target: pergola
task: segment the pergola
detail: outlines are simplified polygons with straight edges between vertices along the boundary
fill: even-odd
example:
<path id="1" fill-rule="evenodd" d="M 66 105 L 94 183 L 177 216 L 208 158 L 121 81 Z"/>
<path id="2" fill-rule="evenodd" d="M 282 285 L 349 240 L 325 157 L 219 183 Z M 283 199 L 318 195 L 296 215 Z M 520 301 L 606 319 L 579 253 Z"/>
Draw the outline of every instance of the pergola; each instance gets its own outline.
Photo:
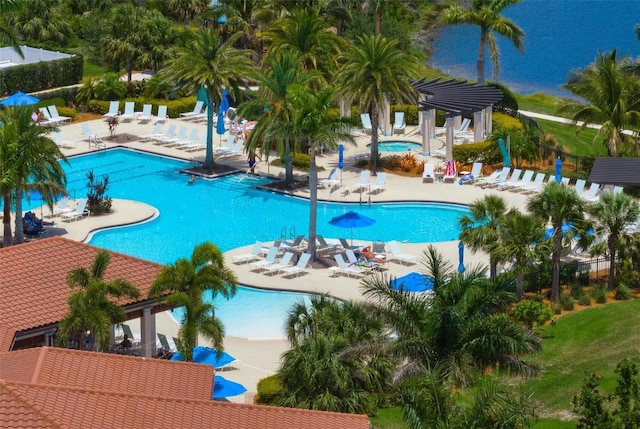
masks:
<path id="1" fill-rule="evenodd" d="M 424 156 L 431 156 L 430 139 L 435 137 L 436 132 L 435 125 L 435 110 L 441 110 L 446 112 L 445 130 L 446 136 L 446 160 L 452 160 L 452 151 L 455 135 L 454 127 L 456 120 L 460 120 L 463 114 L 473 114 L 474 134 L 474 141 L 481 141 L 485 136 L 485 132 L 491 132 L 491 121 L 492 105 L 503 99 L 503 93 L 497 88 L 465 82 L 450 80 L 443 81 L 439 78 L 427 81 L 425 77 L 412 83 L 413 87 L 419 92 L 421 98 L 418 104 L 421 117 L 421 130 Z"/>
<path id="2" fill-rule="evenodd" d="M 627 158 L 614 157 L 610 158 L 596 158 L 588 179 L 592 183 L 598 183 L 604 185 L 633 186 L 640 186 L 640 176 L 637 171 L 640 171 L 640 159 L 636 158 Z"/>

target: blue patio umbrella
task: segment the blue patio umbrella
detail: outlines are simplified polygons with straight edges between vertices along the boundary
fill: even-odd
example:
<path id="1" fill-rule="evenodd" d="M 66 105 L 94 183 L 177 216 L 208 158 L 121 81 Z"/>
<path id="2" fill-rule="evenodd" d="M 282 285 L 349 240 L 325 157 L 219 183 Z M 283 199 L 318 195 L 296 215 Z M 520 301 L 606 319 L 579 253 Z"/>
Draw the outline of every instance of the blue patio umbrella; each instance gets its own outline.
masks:
<path id="1" fill-rule="evenodd" d="M 0 105 L 9 106 L 20 106 L 33 105 L 39 103 L 40 99 L 22 92 L 16 92 L 16 93 L 0 101 Z"/>
<path id="2" fill-rule="evenodd" d="M 232 396 L 236 396 L 241 394 L 247 391 L 247 390 L 243 385 L 224 378 L 220 376 L 214 376 L 214 385 L 212 399 L 220 399 Z"/>
<path id="3" fill-rule="evenodd" d="M 342 186 L 342 171 L 344 167 L 344 147 L 341 143 L 338 147 L 339 160 L 338 161 L 338 167 L 340 170 L 340 183 Z"/>
<path id="4" fill-rule="evenodd" d="M 561 227 L 561 231 L 563 236 L 572 231 L 574 238 L 579 238 L 579 235 L 574 228 L 573 224 L 570 222 L 563 222 Z M 548 239 L 552 237 L 554 232 L 554 228 L 550 226 L 545 232 L 545 239 Z M 592 235 L 594 230 L 588 229 L 586 232 L 587 235 Z"/>
<path id="5" fill-rule="evenodd" d="M 556 161 L 555 172 L 555 178 L 556 182 L 560 182 L 562 178 L 561 174 L 562 162 L 561 158 L 558 156 Z"/>
<path id="6" fill-rule="evenodd" d="M 372 225 L 375 223 L 375 220 L 366 216 L 365 216 L 353 211 L 349 211 L 341 215 L 334 217 L 328 222 L 329 224 L 343 228 L 351 228 L 351 244 L 353 244 L 353 228 L 364 227 Z"/>
<path id="7" fill-rule="evenodd" d="M 389 287 L 395 290 L 401 290 L 407 292 L 425 292 L 433 289 L 433 280 L 428 276 L 415 272 L 410 272 L 404 276 L 391 280 Z"/>
<path id="8" fill-rule="evenodd" d="M 219 111 L 222 111 L 223 114 L 226 113 L 230 106 L 228 97 L 228 93 L 226 89 L 222 89 L 222 96 L 219 108 Z"/>
<path id="9" fill-rule="evenodd" d="M 211 365 L 215 368 L 220 368 L 236 360 L 234 357 L 225 352 L 221 352 L 220 357 L 218 357 L 218 352 L 212 348 L 201 346 L 196 346 L 193 351 L 193 357 L 192 361 L 195 363 L 207 364 Z M 169 360 L 176 361 L 184 361 L 180 352 L 174 354 Z"/>
<path id="10" fill-rule="evenodd" d="M 462 274 L 465 270 L 464 263 L 464 244 L 461 240 L 458 245 L 459 253 L 459 259 L 458 272 Z"/>
<path id="11" fill-rule="evenodd" d="M 217 134 L 220 135 L 220 147 L 222 143 L 222 135 L 225 134 L 226 130 L 224 120 L 224 114 L 221 109 L 220 109 L 217 116 L 216 131 Z"/>

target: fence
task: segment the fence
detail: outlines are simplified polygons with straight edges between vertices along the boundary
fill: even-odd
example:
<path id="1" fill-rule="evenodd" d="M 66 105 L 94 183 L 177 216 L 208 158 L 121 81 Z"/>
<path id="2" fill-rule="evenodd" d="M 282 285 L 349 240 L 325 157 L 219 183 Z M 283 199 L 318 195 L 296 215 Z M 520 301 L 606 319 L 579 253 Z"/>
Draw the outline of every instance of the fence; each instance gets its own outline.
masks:
<path id="1" fill-rule="evenodd" d="M 605 284 L 608 278 L 609 261 L 609 257 L 603 257 L 589 260 L 562 260 L 560 266 L 560 283 L 563 288 L 577 286 L 593 286 Z M 549 263 L 542 267 L 525 275 L 525 287 L 528 292 L 534 292 L 541 293 L 543 289 L 549 289 L 551 286 L 551 264 L 549 260 Z"/>

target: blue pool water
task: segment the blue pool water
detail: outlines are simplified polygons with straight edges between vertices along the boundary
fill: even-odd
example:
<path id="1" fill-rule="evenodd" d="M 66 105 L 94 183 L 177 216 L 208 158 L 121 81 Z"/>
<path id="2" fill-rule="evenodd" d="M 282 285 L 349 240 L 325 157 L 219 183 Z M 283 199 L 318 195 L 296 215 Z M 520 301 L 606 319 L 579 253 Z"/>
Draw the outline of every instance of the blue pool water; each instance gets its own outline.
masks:
<path id="1" fill-rule="evenodd" d="M 422 144 L 418 143 L 406 141 L 384 141 L 378 143 L 378 148 L 379 152 L 399 152 L 416 151 L 420 151 L 422 148 Z M 371 147 L 368 144 L 367 147 Z"/>

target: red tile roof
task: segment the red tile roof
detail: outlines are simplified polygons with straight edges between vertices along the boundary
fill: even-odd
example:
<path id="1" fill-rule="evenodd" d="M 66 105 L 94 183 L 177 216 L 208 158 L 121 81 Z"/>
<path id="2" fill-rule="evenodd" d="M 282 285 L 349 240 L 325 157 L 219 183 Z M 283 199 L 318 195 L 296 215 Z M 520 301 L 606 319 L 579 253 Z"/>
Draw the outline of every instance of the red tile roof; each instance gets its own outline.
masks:
<path id="1" fill-rule="evenodd" d="M 148 394 L 120 390 L 126 383 L 102 380 L 124 378 L 146 365 L 157 364 L 154 368 L 157 372 L 181 372 L 184 377 L 179 382 L 198 391 L 200 383 L 211 388 L 211 377 L 200 377 L 192 373 L 186 376 L 181 371 L 192 371 L 191 367 L 206 366 L 202 365 L 101 354 L 92 352 L 42 348 L 0 354 L 0 428 L 83 428 L 106 427 L 136 428 L 149 427 L 232 429 L 240 428 L 321 429 L 369 429 L 368 416 L 230 403 L 195 398 L 189 395 L 180 399 L 175 384 L 169 383 L 156 390 L 160 377 L 147 386 L 156 389 Z M 102 365 L 113 370 L 90 374 L 95 365 Z M 51 366 L 59 360 L 64 362 L 64 367 Z M 72 372 L 71 376 L 58 375 L 54 372 Z M 20 369 L 21 362 L 30 369 Z M 95 358 L 99 363 L 91 362 Z"/>
<path id="2" fill-rule="evenodd" d="M 16 332 L 56 323 L 68 312 L 67 300 L 70 290 L 65 278 L 70 270 L 81 267 L 90 268 L 99 248 L 60 237 L 52 237 L 15 246 L 0 249 L 0 284 L 2 288 L 0 299 L 0 351 L 9 351 Z M 105 281 L 121 278 L 131 281 L 141 292 L 141 300 L 145 300 L 149 289 L 157 273 L 161 269 L 162 265 L 110 251 L 111 261 L 105 273 Z M 121 300 L 120 304 L 130 304 L 132 300 Z"/>

